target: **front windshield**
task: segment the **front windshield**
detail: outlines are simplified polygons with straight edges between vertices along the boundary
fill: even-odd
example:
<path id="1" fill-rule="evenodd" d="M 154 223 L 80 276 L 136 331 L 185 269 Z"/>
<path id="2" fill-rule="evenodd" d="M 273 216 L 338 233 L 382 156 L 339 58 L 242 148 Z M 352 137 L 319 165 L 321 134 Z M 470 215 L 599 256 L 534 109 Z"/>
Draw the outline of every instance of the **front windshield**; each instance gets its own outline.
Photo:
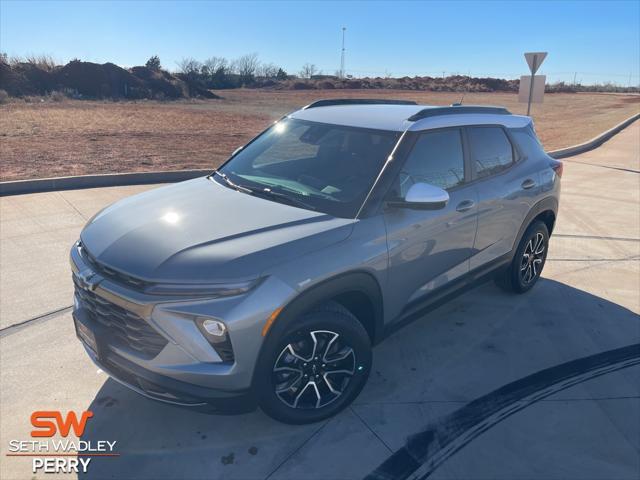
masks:
<path id="1" fill-rule="evenodd" d="M 334 125 L 291 119 L 283 119 L 253 141 L 228 161 L 220 170 L 235 184 L 249 188 L 256 194 L 272 200 L 321 211 L 338 217 L 349 218 L 355 217 L 374 181 L 398 139 L 400 133 Z"/>

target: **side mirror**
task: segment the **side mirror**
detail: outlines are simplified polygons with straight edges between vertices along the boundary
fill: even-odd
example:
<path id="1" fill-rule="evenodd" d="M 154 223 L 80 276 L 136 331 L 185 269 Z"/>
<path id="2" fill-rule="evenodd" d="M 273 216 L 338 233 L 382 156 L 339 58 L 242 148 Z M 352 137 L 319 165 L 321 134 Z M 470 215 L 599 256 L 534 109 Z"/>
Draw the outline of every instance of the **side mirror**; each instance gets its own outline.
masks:
<path id="1" fill-rule="evenodd" d="M 449 194 L 442 188 L 432 185 L 424 183 L 416 183 L 411 186 L 403 199 L 396 201 L 386 202 L 391 206 L 401 208 L 432 210 L 440 209 L 445 207 L 449 200 Z"/>

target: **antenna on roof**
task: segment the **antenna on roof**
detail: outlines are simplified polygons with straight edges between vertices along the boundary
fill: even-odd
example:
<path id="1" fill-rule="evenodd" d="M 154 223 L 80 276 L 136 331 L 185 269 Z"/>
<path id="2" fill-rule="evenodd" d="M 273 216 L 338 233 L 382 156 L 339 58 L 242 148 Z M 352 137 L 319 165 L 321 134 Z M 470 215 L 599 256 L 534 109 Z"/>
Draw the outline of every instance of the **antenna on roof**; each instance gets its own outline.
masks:
<path id="1" fill-rule="evenodd" d="M 459 102 L 451 104 L 453 105 L 451 106 L 460 106 L 463 104 L 463 100 L 466 94 L 470 90 L 470 86 L 469 88 L 471 78 L 470 71 L 467 77 L 466 87 L 466 91 L 464 92 L 463 93 L 461 98 Z"/>
<path id="2" fill-rule="evenodd" d="M 459 102 L 454 103 L 450 106 L 461 106 L 463 104 L 463 100 L 466 94 L 466 93 L 467 92 L 463 93 L 459 101 Z"/>

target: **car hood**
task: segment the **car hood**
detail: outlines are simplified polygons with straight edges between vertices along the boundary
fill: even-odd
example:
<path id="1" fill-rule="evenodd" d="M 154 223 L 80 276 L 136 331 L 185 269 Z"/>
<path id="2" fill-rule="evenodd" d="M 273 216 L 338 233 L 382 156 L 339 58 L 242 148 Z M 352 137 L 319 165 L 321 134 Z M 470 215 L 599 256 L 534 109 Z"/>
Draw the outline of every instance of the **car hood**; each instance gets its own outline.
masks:
<path id="1" fill-rule="evenodd" d="M 120 201 L 99 212 L 85 227 L 81 234 L 81 241 L 89 253 L 101 264 L 135 277 L 152 282 L 178 282 L 193 283 L 255 278 L 266 268 L 344 240 L 351 232 L 354 220 L 340 218 L 275 202 L 236 191 L 207 178 L 199 178 L 145 192 Z"/>

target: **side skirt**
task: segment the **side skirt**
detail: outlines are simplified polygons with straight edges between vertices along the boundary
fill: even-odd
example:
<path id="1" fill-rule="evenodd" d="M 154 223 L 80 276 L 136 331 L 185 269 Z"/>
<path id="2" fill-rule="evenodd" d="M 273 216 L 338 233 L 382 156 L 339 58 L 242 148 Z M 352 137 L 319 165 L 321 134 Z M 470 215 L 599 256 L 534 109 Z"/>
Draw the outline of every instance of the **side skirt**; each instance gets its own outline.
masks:
<path id="1" fill-rule="evenodd" d="M 514 252 L 510 252 L 484 265 L 477 268 L 448 285 L 443 286 L 426 296 L 408 304 L 403 310 L 397 318 L 385 326 L 382 339 L 386 338 L 400 329 L 462 294 L 475 288 L 491 279 L 499 270 L 505 268 L 511 263 Z"/>

